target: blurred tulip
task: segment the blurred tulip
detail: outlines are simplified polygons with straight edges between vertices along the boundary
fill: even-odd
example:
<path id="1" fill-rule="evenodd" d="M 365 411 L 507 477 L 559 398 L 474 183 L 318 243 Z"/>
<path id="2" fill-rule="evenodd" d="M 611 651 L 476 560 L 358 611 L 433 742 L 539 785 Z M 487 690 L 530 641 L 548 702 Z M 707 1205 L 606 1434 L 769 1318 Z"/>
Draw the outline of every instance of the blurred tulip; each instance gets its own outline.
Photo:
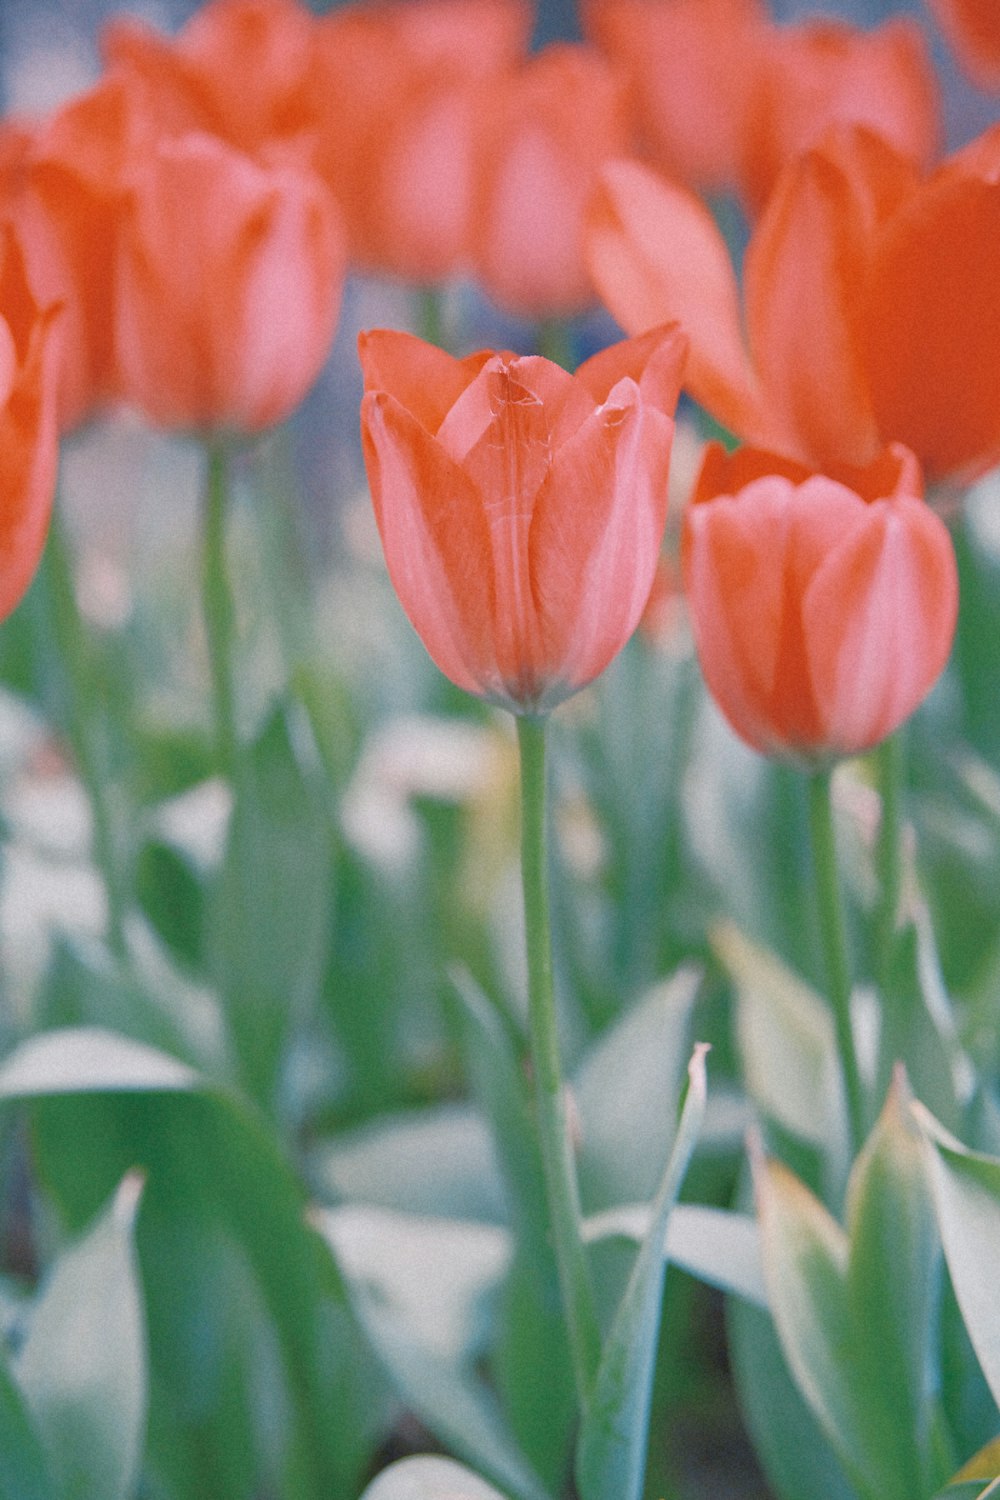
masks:
<path id="1" fill-rule="evenodd" d="M 628 76 L 633 87 L 644 155 L 665 174 L 696 189 L 714 191 L 732 187 L 738 177 L 756 54 L 767 28 L 767 11 L 762 0 L 585 0 L 583 14 L 586 33 Z"/>
<path id="2" fill-rule="evenodd" d="M 0 232 L 0 558 L 0 618 L 6 617 L 17 605 L 31 581 L 43 551 L 56 482 L 58 460 L 56 327 L 60 313 L 56 307 L 41 308 L 28 284 L 21 248 L 9 227 Z"/>
<path id="3" fill-rule="evenodd" d="M 852 485 L 805 471 L 767 453 L 741 451 L 727 459 L 719 448 L 711 449 L 684 526 L 683 550 L 685 584 L 700 662 L 711 693 L 735 731 L 757 751 L 816 762 L 875 746 L 907 718 L 927 695 L 946 663 L 954 633 L 958 598 L 956 564 L 947 528 L 921 498 L 919 466 L 902 446 L 881 455 L 869 469 L 854 472 Z"/>
<path id="4" fill-rule="evenodd" d="M 1000 87 L 1000 9 L 995 0 L 928 0 L 929 5 L 967 74 L 981 89 L 994 90 Z"/>
<path id="5" fill-rule="evenodd" d="M 541 714 L 588 683 L 607 666 L 637 625 L 651 589 L 666 517 L 668 465 L 685 340 L 671 327 L 606 349 L 572 375 L 545 359 L 484 351 L 459 361 L 407 334 L 378 331 L 361 336 L 360 350 L 365 379 L 362 432 L 372 496 L 390 577 L 415 628 L 438 667 L 460 687 L 521 714 Z"/>
<path id="6" fill-rule="evenodd" d="M 564 317 L 579 312 L 595 299 L 583 254 L 585 212 L 603 164 L 628 148 L 629 124 L 624 84 L 596 52 L 568 44 L 553 46 L 533 57 L 520 69 L 483 86 L 479 94 L 482 128 L 473 220 L 473 261 L 475 275 L 486 291 L 503 309 L 535 319 Z"/>
<path id="7" fill-rule="evenodd" d="M 116 298 L 116 339 L 122 394 L 159 426 L 182 429 L 255 431 L 283 420 L 301 400 L 323 365 L 333 339 L 345 266 L 343 238 L 333 201 L 315 174 L 288 164 L 268 169 L 211 137 L 194 134 L 162 144 L 136 172 L 123 216 Z"/>
<path id="8" fill-rule="evenodd" d="M 65 429 L 74 428 L 117 392 L 113 340 L 114 245 L 119 212 L 132 153 L 149 136 L 140 102 L 119 78 L 108 77 L 37 125 L 7 132 L 6 167 L 3 171 L 3 217 L 15 224 L 34 290 L 43 302 L 62 302 L 63 314 L 58 323 L 60 425 Z"/>
<path id="9" fill-rule="evenodd" d="M 131 79 L 140 80 L 149 91 L 164 130 L 173 133 L 195 129 L 207 131 L 250 153 L 307 132 L 312 122 L 308 106 L 308 83 L 312 73 L 316 20 L 300 0 L 208 0 L 174 39 L 163 36 L 135 17 L 114 18 L 102 31 L 102 53 L 109 68 Z"/>
<path id="10" fill-rule="evenodd" d="M 485 80 L 519 62 L 527 50 L 532 14 L 523 0 L 399 0 L 339 7 L 319 23 L 313 88 L 317 165 L 345 211 L 352 262 L 362 268 L 429 285 L 467 269 L 475 163 L 482 112 L 481 91 Z"/>
<path id="11" fill-rule="evenodd" d="M 913 20 L 896 18 L 868 33 L 840 21 L 812 20 L 790 27 L 771 27 L 761 34 L 747 107 L 739 177 L 743 196 L 752 213 L 761 212 L 783 166 L 819 141 L 831 126 L 865 125 L 923 168 L 929 167 L 940 143 L 940 109 L 936 79 L 921 29 Z"/>
<path id="12" fill-rule="evenodd" d="M 913 449 L 931 480 L 966 481 L 1000 461 L 1000 410 L 991 373 L 1000 367 L 1000 289 L 995 249 L 1000 240 L 1000 129 L 990 133 L 922 182 L 913 164 L 872 133 L 857 128 L 832 134 L 784 170 L 748 248 L 744 269 L 745 316 L 725 242 L 700 201 L 636 163 L 620 162 L 606 169 L 592 208 L 588 246 L 591 274 L 605 302 L 626 330 L 635 333 L 669 319 L 679 320 L 691 341 L 685 384 L 722 423 L 748 441 L 781 451 L 827 472 L 836 464 L 868 464 L 886 442 L 903 441 Z"/>

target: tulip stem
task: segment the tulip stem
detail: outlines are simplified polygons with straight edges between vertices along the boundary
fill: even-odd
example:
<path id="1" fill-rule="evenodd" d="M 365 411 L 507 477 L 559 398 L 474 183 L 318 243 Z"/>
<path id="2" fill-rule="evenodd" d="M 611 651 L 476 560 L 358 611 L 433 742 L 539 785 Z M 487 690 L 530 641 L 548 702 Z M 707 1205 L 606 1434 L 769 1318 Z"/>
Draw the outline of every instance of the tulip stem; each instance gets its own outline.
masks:
<path id="1" fill-rule="evenodd" d="M 569 325 L 562 319 L 549 319 L 542 322 L 539 326 L 537 338 L 538 351 L 545 358 L 571 372 L 575 369 L 573 337 Z"/>
<path id="2" fill-rule="evenodd" d="M 45 554 L 45 576 L 48 586 L 50 616 L 62 666 L 61 713 L 78 774 L 87 796 L 92 820 L 93 856 L 103 880 L 107 905 L 107 942 L 118 959 L 126 954 L 125 927 L 126 895 L 106 763 L 106 715 L 102 689 L 86 624 L 81 616 L 75 588 L 71 551 L 57 499 L 52 515 Z"/>
<path id="3" fill-rule="evenodd" d="M 809 783 L 810 823 L 817 906 L 847 1106 L 852 1159 L 857 1155 L 865 1137 L 865 1104 L 851 1018 L 851 982 L 843 904 L 838 872 L 831 792 L 831 773 L 828 769 L 812 773 Z"/>
<path id="4" fill-rule="evenodd" d="M 876 960 L 880 986 L 884 997 L 890 987 L 902 877 L 901 858 L 901 799 L 904 770 L 904 731 L 900 729 L 883 741 L 876 753 L 876 760 L 881 806 L 881 814 L 876 855 L 880 891 L 879 898 Z"/>
<path id="5" fill-rule="evenodd" d="M 225 557 L 225 538 L 229 491 L 226 452 L 221 442 L 208 445 L 203 529 L 202 574 L 203 604 L 214 705 L 215 729 L 220 767 L 231 778 L 235 769 L 238 745 L 233 674 L 233 651 L 235 631 L 235 614 Z"/>
<path id="6" fill-rule="evenodd" d="M 528 970 L 529 1024 L 537 1119 L 556 1260 L 580 1407 L 586 1409 L 600 1359 L 600 1338 L 593 1288 L 581 1235 L 581 1220 L 575 1160 L 567 1122 L 566 1101 L 561 1075 L 554 996 L 547 873 L 545 720 L 519 716 L 517 720 L 520 750 L 522 817 L 522 867 Z"/>
<path id="7" fill-rule="evenodd" d="M 429 284 L 419 288 L 419 322 L 421 337 L 427 342 L 433 344 L 442 349 L 446 349 L 445 326 L 443 295 L 441 288 L 435 285 Z"/>

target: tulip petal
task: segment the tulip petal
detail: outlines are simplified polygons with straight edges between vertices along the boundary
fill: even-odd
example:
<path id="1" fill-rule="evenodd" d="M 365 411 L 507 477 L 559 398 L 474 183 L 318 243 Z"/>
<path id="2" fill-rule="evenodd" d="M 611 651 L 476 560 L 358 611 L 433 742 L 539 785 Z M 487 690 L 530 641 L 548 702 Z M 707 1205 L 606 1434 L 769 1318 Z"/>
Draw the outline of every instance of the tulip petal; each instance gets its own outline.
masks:
<path id="1" fill-rule="evenodd" d="M 60 315 L 56 308 L 41 314 L 31 335 L 24 364 L 15 374 L 6 399 L 0 406 L 0 492 L 5 500 L 0 512 L 0 619 L 5 618 L 22 598 L 37 568 L 45 544 L 56 480 L 58 458 L 57 411 L 57 387 L 58 371 L 54 326 Z"/>
<path id="2" fill-rule="evenodd" d="M 864 355 L 875 413 L 883 433 L 914 448 L 931 478 L 972 479 L 1000 462 L 1000 402 L 997 395 L 997 373 L 1000 368 L 1000 279 L 996 249 L 1000 242 L 1000 183 L 996 175 L 977 177 L 944 169 L 905 205 L 887 228 L 874 258 L 866 302 Z"/>
<path id="3" fill-rule="evenodd" d="M 466 360 L 458 360 L 440 348 L 406 332 L 384 329 L 377 329 L 359 334 L 358 351 L 366 390 L 390 391 L 404 408 L 412 413 L 431 434 L 437 433 L 445 417 L 489 357 L 487 351 Z"/>
<path id="4" fill-rule="evenodd" d="M 818 569 L 803 601 L 803 626 L 815 695 L 822 708 L 825 744 L 845 754 L 868 748 L 887 736 L 915 710 L 942 671 L 950 651 L 957 613 L 957 576 L 952 545 L 944 525 L 923 501 L 904 498 L 893 501 L 878 501 L 866 507 L 864 519 Z"/>
<path id="5" fill-rule="evenodd" d="M 633 381 L 625 379 L 614 389 L 607 405 L 597 410 L 558 453 L 537 498 L 530 533 L 531 575 L 541 628 L 542 650 L 553 684 L 546 698 L 547 706 L 590 681 L 604 669 L 634 631 L 648 599 L 656 569 L 667 512 L 667 484 L 673 420 L 643 403 Z"/>
<path id="6" fill-rule="evenodd" d="M 390 578 L 408 616 L 437 666 L 465 691 L 480 693 L 496 688 L 492 622 L 495 603 L 491 542 L 481 500 L 471 481 L 426 429 L 389 394 L 369 392 L 362 401 L 362 436 L 374 507 Z"/>
<path id="7" fill-rule="evenodd" d="M 627 376 L 636 382 L 644 399 L 671 417 L 676 407 L 683 378 L 688 345 L 686 337 L 675 322 L 609 346 L 592 356 L 578 367 L 574 378 L 584 385 L 598 403 L 606 402 L 614 385 Z"/>
<path id="8" fill-rule="evenodd" d="M 743 340 L 737 282 L 724 241 L 707 209 L 691 194 L 635 162 L 616 161 L 605 168 L 590 207 L 586 242 L 589 271 L 600 296 L 620 324 L 633 335 L 669 321 L 677 321 L 690 340 L 685 386 L 725 427 L 765 443 L 770 426 L 760 403 L 756 381 Z"/>

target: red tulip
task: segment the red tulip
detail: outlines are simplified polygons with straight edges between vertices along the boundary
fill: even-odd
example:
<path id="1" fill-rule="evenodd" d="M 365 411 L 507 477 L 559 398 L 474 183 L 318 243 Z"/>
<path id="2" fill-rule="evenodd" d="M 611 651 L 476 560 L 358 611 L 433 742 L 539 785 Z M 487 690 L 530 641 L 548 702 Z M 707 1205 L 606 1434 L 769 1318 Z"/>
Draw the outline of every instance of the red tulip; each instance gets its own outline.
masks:
<path id="1" fill-rule="evenodd" d="M 473 213 L 473 271 L 488 294 L 503 308 L 531 318 L 563 317 L 580 311 L 594 300 L 583 251 L 585 213 L 602 165 L 628 148 L 629 126 L 624 85 L 597 53 L 567 44 L 546 48 L 523 66 L 479 90 L 483 129 L 479 146 L 478 183 Z"/>
<path id="2" fill-rule="evenodd" d="M 921 498 L 919 468 L 909 451 L 898 447 L 850 475 L 851 483 L 808 472 L 766 453 L 741 451 L 729 458 L 711 449 L 685 522 L 683 553 L 685 583 L 699 657 L 709 689 L 734 730 L 756 750 L 813 762 L 855 753 L 877 744 L 907 718 L 927 695 L 946 663 L 954 633 L 958 601 L 956 564 L 947 528 Z"/>
<path id="3" fill-rule="evenodd" d="M 439 668 L 461 688 L 520 713 L 538 715 L 584 686 L 606 667 L 634 630 L 650 592 L 666 517 L 668 464 L 685 340 L 673 329 L 663 329 L 607 349 L 571 375 L 545 359 L 484 351 L 459 361 L 407 334 L 379 331 L 361 336 L 360 347 L 366 391 L 362 406 L 362 434 L 375 511 L 391 579 L 413 624 Z"/>
<path id="4" fill-rule="evenodd" d="M 19 602 L 33 577 L 43 550 L 55 487 L 58 461 L 56 327 L 59 315 L 57 308 L 40 308 L 28 284 L 21 248 L 10 228 L 0 231 L 0 559 L 0 618 L 7 616 Z"/>
<path id="5" fill-rule="evenodd" d="M 479 134 L 483 115 L 481 92 L 488 79 L 518 63 L 528 48 L 531 12 L 523 0 L 399 0 L 395 3 L 349 5 L 333 11 L 319 23 L 312 97 L 316 121 L 316 162 L 345 212 L 352 262 L 362 268 L 427 284 L 465 271 L 470 257 L 470 220 Z"/>
<path id="6" fill-rule="evenodd" d="M 970 78 L 984 89 L 1000 89 L 1000 9 L 994 0 L 927 0 L 930 6 Z"/>
<path id="7" fill-rule="evenodd" d="M 289 164 L 266 168 L 211 137 L 194 134 L 163 143 L 136 172 L 122 223 L 116 313 L 116 340 L 122 392 L 155 423 L 168 428 L 257 430 L 281 421 L 300 402 L 325 361 L 334 333 L 345 260 L 342 234 L 332 199 L 313 172 Z"/>
<path id="8" fill-rule="evenodd" d="M 784 170 L 748 248 L 744 270 L 744 309 L 725 243 L 701 202 L 636 163 L 620 162 L 606 169 L 592 208 L 587 254 L 594 283 L 619 322 L 631 333 L 677 318 L 692 340 L 685 383 L 707 409 L 745 440 L 789 454 L 822 471 L 839 464 L 866 465 L 887 442 L 902 441 L 914 450 L 930 479 L 968 480 L 1000 461 L 1000 411 L 992 374 L 1000 365 L 1000 286 L 995 249 L 1000 240 L 1000 128 L 989 133 L 921 183 L 915 166 L 874 135 L 858 128 L 833 134 Z"/>
<path id="9" fill-rule="evenodd" d="M 831 126 L 866 125 L 904 155 L 926 169 L 938 150 L 940 132 L 938 87 L 921 28 L 910 19 L 896 18 L 868 33 L 842 22 L 814 20 L 788 27 L 769 27 L 759 38 L 742 143 L 739 178 L 744 199 L 755 214 L 761 212 L 783 166 L 820 141 Z"/>
<path id="10" fill-rule="evenodd" d="M 634 90 L 644 155 L 668 176 L 701 191 L 730 188 L 738 179 L 756 56 L 768 28 L 764 0 L 587 0 L 582 11 L 587 34 L 628 76 Z"/>

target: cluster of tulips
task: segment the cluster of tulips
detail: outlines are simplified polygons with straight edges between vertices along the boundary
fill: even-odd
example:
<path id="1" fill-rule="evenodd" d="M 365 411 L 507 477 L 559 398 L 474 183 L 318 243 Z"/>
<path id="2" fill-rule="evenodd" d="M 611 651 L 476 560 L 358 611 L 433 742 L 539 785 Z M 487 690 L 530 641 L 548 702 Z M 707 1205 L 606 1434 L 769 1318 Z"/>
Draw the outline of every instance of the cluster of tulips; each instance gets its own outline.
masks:
<path id="1" fill-rule="evenodd" d="M 1000 458 L 1000 124 L 943 157 L 941 107 L 928 41 L 937 26 L 981 89 L 1000 87 L 1000 9 L 995 0 L 934 0 L 927 14 L 866 31 L 825 19 L 778 26 L 761 0 L 584 0 L 584 42 L 529 50 L 534 19 L 527 0 L 361 0 L 316 17 L 300 0 L 211 0 L 172 38 L 125 17 L 105 28 L 99 81 L 43 119 L 0 121 L 0 614 L 10 614 L 27 590 L 46 545 L 62 439 L 121 404 L 207 448 L 206 623 L 218 722 L 218 769 L 237 783 L 244 754 L 231 657 L 234 611 L 224 552 L 226 458 L 235 443 L 282 423 L 300 404 L 330 355 L 347 275 L 389 277 L 412 286 L 430 340 L 387 328 L 361 335 L 363 453 L 388 575 L 436 666 L 459 688 L 516 715 L 522 766 L 522 837 L 534 1115 L 583 1438 L 586 1500 L 638 1500 L 655 1331 L 633 1326 L 602 1343 L 585 1250 L 556 1031 L 546 885 L 545 728 L 548 712 L 601 675 L 638 627 L 661 578 L 676 411 L 683 392 L 710 433 L 677 533 L 684 595 L 705 682 L 729 724 L 753 750 L 791 762 L 809 775 L 821 925 L 851 1157 L 858 1155 L 882 1103 L 858 1053 L 836 875 L 830 783 L 833 764 L 882 743 L 921 705 L 947 664 L 959 613 L 958 567 L 944 515 Z M 465 352 L 440 319 L 441 291 L 468 281 L 543 353 Z M 627 335 L 567 369 L 601 305 Z M 621 1441 L 587 1420 L 600 1408 L 610 1430 L 628 1408 L 641 1414 Z M 735 217 L 748 234 L 742 265 L 734 261 Z M 102 828 L 100 777 L 93 778 L 95 838 Z"/>

